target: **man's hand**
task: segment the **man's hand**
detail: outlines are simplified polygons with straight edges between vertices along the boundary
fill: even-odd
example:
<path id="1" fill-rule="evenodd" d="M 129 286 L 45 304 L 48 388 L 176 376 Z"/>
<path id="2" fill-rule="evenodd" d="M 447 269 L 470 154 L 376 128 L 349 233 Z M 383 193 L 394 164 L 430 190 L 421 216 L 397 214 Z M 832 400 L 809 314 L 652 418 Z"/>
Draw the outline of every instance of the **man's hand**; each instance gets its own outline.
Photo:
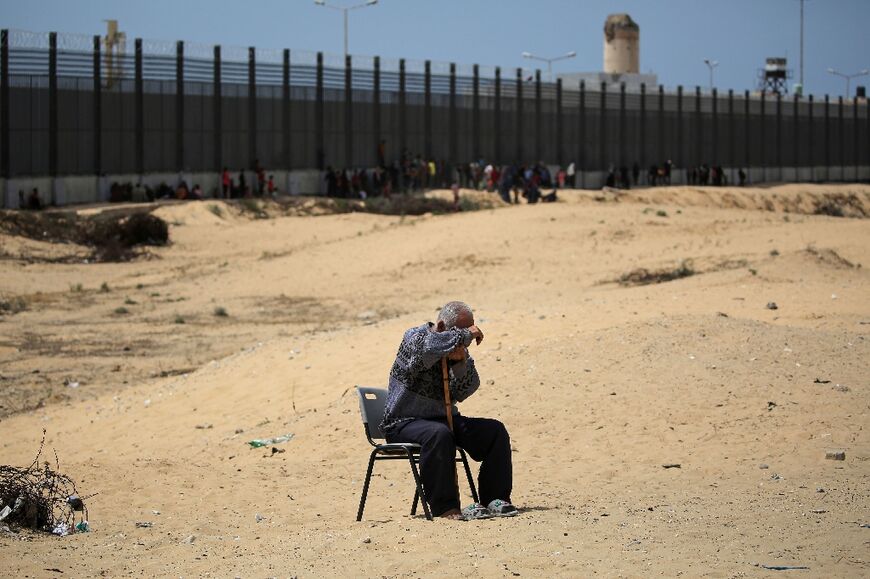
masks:
<path id="1" fill-rule="evenodd" d="M 461 362 L 466 360 L 468 355 L 467 349 L 461 344 L 455 348 L 447 356 L 448 359 L 454 361 L 459 361 Z"/>
<path id="2" fill-rule="evenodd" d="M 483 341 L 484 335 L 480 328 L 475 325 L 473 325 L 467 328 L 478 345 Z"/>

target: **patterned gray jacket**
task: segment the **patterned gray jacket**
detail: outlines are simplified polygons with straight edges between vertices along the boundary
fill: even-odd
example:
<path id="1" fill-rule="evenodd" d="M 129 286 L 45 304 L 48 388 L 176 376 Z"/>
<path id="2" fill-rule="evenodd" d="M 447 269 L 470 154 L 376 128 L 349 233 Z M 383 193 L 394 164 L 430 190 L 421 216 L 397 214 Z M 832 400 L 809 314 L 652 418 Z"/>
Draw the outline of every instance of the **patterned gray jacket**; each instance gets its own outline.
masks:
<path id="1" fill-rule="evenodd" d="M 387 435 L 401 422 L 417 418 L 430 419 L 446 419 L 440 360 L 460 344 L 467 347 L 473 339 L 469 329 L 451 328 L 443 332 L 435 331 L 434 324 L 428 323 L 406 331 L 391 370 L 384 419 L 380 426 Z M 469 355 L 465 362 L 449 361 L 449 388 L 453 403 L 452 414 L 459 414 L 455 404 L 466 399 L 478 389 L 480 382 L 473 358 Z"/>

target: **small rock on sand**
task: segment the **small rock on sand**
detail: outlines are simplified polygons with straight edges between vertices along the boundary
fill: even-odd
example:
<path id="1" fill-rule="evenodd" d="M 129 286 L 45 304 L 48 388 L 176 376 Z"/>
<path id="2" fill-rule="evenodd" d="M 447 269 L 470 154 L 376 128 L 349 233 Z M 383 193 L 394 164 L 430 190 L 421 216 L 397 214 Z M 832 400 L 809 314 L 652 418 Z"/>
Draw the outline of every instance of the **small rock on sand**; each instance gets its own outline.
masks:
<path id="1" fill-rule="evenodd" d="M 196 535 L 191 534 L 182 541 L 183 543 L 190 544 L 194 543 L 196 539 Z"/>
<path id="2" fill-rule="evenodd" d="M 845 460 L 845 451 L 841 450 L 833 450 L 831 451 L 826 451 L 825 458 L 829 460 L 837 460 L 841 461 Z"/>
<path id="3" fill-rule="evenodd" d="M 778 305 L 774 302 L 768 302 L 766 306 L 767 309 L 772 310 L 776 310 L 778 309 Z"/>

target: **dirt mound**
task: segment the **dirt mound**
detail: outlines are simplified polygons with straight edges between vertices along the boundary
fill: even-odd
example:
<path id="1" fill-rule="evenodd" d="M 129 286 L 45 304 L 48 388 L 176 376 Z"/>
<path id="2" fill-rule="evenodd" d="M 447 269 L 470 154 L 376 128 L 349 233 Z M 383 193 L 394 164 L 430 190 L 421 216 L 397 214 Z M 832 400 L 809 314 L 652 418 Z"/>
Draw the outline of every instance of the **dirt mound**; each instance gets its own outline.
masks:
<path id="1" fill-rule="evenodd" d="M 859 184 L 785 184 L 761 188 L 719 187 L 694 187 L 680 186 L 638 189 L 625 191 L 595 192 L 593 199 L 599 202 L 661 204 L 683 207 L 707 207 L 712 208 L 754 210 L 809 215 L 824 215 L 836 217 L 859 218 L 870 218 L 870 186 Z"/>
<path id="2" fill-rule="evenodd" d="M 82 245 L 93 249 L 88 261 L 107 262 L 128 261 L 142 254 L 135 249 L 142 246 L 160 246 L 169 243 L 168 223 L 151 213 L 153 206 L 145 209 L 129 208 L 111 210 L 90 214 L 80 214 L 75 211 L 30 212 L 18 211 L 1 211 L 0 216 L 0 231 L 8 234 L 45 242 Z"/>

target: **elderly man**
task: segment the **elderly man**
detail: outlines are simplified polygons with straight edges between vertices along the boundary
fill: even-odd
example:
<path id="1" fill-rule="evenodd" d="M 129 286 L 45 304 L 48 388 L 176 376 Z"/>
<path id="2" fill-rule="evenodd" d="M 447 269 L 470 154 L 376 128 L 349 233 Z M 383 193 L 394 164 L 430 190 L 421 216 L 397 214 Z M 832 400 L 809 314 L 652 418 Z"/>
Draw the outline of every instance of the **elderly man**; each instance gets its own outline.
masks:
<path id="1" fill-rule="evenodd" d="M 428 323 L 406 331 L 391 370 L 384 421 L 381 426 L 389 443 L 405 442 L 421 444 L 420 466 L 424 490 L 433 515 L 454 519 L 466 519 L 516 515 L 519 511 L 511 504 L 512 476 L 510 440 L 504 425 L 497 420 L 465 417 L 459 414 L 454 402 L 461 402 L 476 391 L 480 384 L 478 373 L 467 348 L 473 341 L 480 343 L 484 335 L 474 323 L 473 313 L 465 303 L 453 301 L 441 308 L 436 324 Z M 455 484 L 455 450 L 457 445 L 463 448 L 473 459 L 482 463 L 478 479 L 479 496 L 483 504 L 472 504 L 461 512 Z M 450 392 L 454 430 L 448 428 L 444 397 L 441 359 L 448 358 Z"/>

